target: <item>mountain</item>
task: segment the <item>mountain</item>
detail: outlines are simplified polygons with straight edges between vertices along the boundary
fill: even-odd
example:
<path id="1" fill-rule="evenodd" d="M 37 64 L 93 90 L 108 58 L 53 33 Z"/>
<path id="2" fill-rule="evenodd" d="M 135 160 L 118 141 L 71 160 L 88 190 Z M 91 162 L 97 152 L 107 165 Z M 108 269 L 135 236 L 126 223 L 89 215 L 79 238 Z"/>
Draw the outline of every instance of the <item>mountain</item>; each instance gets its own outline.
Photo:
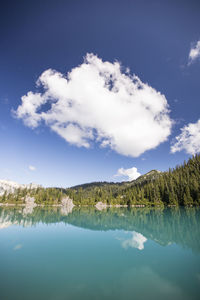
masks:
<path id="1" fill-rule="evenodd" d="M 142 175 L 136 179 L 130 182 L 133 184 L 144 184 L 142 183 L 147 182 L 153 180 L 154 180 L 159 177 L 162 173 L 161 171 L 157 170 L 152 170 L 147 173 L 143 175 Z"/>
<path id="2" fill-rule="evenodd" d="M 81 188 L 83 189 L 99 187 L 111 186 L 115 186 L 128 187 L 133 186 L 137 184 L 143 184 L 153 180 L 157 178 L 162 174 L 162 172 L 158 170 L 152 170 L 147 173 L 138 177 L 137 179 L 131 181 L 113 182 L 109 182 L 105 181 L 101 182 L 96 182 L 86 183 L 78 185 L 71 187 L 71 189 L 73 189 L 77 190 Z"/>
<path id="3" fill-rule="evenodd" d="M 81 188 L 83 189 L 99 187 L 112 186 L 119 186 L 123 187 L 127 186 L 132 186 L 136 184 L 142 184 L 155 179 L 159 176 L 161 172 L 157 170 L 151 170 L 151 171 L 143 175 L 142 175 L 135 180 L 131 181 L 115 182 L 95 182 L 87 183 L 71 187 L 71 189 L 75 189 L 76 190 Z M 8 193 L 15 193 L 17 189 L 35 189 L 40 187 L 41 188 L 43 186 L 34 183 L 26 184 L 20 184 L 13 181 L 7 180 L 0 180 L 0 196 L 4 194 L 5 190 Z"/>
<path id="4" fill-rule="evenodd" d="M 132 206 L 137 205 L 164 205 L 175 206 L 179 205 L 184 206 L 200 205 L 200 155 L 198 154 L 189 159 L 181 165 L 169 170 L 165 172 L 161 172 L 157 170 L 153 170 L 139 177 L 135 180 L 128 182 L 115 183 L 97 182 L 76 186 L 66 190 L 67 193 L 73 200 L 76 205 L 93 205 L 96 203 L 101 202 L 110 205 Z"/>
<path id="5" fill-rule="evenodd" d="M 62 203 L 62 199 L 67 196 L 73 200 L 74 205 L 83 206 L 90 205 L 94 206 L 99 202 L 109 206 L 160 206 L 164 205 L 171 206 L 200 206 L 200 155 L 195 155 L 186 162 L 175 168 L 165 172 L 161 172 L 156 170 L 152 170 L 146 174 L 139 177 L 136 180 L 117 183 L 111 182 L 97 182 L 89 183 L 65 189 L 61 188 L 43 188 L 35 184 L 25 185 L 21 185 L 9 181 L 1 180 L 0 183 L 0 202 L 9 203 L 13 203 L 24 204 L 26 196 L 34 197 L 36 204 L 59 205 Z M 8 194 L 3 194 L 5 190 Z"/>
<path id="6" fill-rule="evenodd" d="M 13 181 L 7 180 L 0 180 L 0 196 L 4 194 L 5 192 L 10 193 L 15 193 L 17 189 L 37 189 L 35 188 L 41 187 L 41 186 L 34 183 L 26 184 L 20 184 Z"/>

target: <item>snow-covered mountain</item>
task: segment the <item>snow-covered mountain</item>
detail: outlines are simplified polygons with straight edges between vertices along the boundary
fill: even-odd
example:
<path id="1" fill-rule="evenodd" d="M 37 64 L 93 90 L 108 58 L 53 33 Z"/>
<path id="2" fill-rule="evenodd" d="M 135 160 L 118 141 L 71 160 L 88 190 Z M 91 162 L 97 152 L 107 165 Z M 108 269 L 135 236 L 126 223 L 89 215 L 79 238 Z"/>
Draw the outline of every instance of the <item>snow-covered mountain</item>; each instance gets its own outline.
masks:
<path id="1" fill-rule="evenodd" d="M 4 194 L 5 190 L 8 193 L 14 193 L 17 189 L 21 188 L 22 189 L 28 188 L 29 189 L 34 189 L 42 186 L 39 185 L 34 183 L 26 184 L 19 184 L 15 182 L 8 180 L 0 180 L 0 196 Z"/>

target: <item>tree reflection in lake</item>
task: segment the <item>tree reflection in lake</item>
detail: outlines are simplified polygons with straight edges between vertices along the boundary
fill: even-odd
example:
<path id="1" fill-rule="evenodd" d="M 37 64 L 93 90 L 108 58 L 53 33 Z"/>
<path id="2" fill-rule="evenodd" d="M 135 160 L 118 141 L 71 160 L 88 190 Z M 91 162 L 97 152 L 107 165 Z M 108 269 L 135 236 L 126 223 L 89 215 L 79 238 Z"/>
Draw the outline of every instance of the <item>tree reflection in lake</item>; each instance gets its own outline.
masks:
<path id="1" fill-rule="evenodd" d="M 40 207 L 35 207 L 30 208 L 18 207 L 0 207 L 0 228 L 4 228 L 12 225 L 31 226 L 40 222 L 41 223 L 49 224 L 63 222 L 61 223 L 69 224 L 86 229 L 106 231 L 111 230 L 122 230 L 132 232 L 132 237 L 126 240 L 122 241 L 123 248 L 134 247 L 143 250 L 145 241 L 150 239 L 163 246 L 166 246 L 170 244 L 176 244 L 191 249 L 195 252 L 200 252 L 200 209 L 196 208 L 166 208 L 168 209 L 158 208 L 110 208 L 100 211 L 92 207 L 75 207 L 68 210 L 61 207 Z"/>

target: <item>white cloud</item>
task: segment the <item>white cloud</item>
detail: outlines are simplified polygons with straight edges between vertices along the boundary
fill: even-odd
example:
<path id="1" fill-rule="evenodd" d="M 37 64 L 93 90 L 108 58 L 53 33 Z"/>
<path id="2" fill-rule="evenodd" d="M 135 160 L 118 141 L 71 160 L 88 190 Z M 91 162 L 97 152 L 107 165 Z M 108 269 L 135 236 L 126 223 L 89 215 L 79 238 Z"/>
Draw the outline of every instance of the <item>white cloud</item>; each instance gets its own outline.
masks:
<path id="1" fill-rule="evenodd" d="M 81 146 L 89 148 L 92 141 L 98 142 L 101 147 L 109 147 L 119 153 L 124 155 L 136 157 L 148 150 L 155 148 L 162 142 L 166 141 L 171 132 L 172 121 L 170 120 L 167 101 L 164 95 L 157 91 L 147 84 L 142 82 L 137 76 L 122 72 L 120 64 L 117 62 L 112 63 L 103 61 L 93 54 L 87 54 L 83 63 L 69 72 L 66 77 L 62 74 L 51 69 L 45 71 L 37 81 L 37 85 L 44 88 L 43 93 L 36 93 L 30 92 L 22 97 L 22 103 L 16 110 L 15 115 L 23 120 L 26 125 L 32 128 L 36 128 L 42 122 L 43 122 L 68 142 L 79 147 Z M 50 105 L 50 110 L 43 109 L 45 104 Z"/>
<path id="2" fill-rule="evenodd" d="M 196 59 L 200 57 L 200 40 L 198 41 L 197 41 L 196 45 L 190 49 L 189 56 L 189 64 L 196 60 Z"/>
<path id="3" fill-rule="evenodd" d="M 12 249 L 15 250 L 19 250 L 24 246 L 22 244 L 19 244 L 15 245 L 16 246 Z"/>
<path id="4" fill-rule="evenodd" d="M 31 165 L 28 166 L 28 167 L 30 171 L 35 171 L 36 169 L 37 168 Z"/>
<path id="5" fill-rule="evenodd" d="M 148 239 L 141 234 L 137 232 L 133 231 L 132 234 L 132 238 L 125 240 L 122 242 L 122 247 L 126 249 L 130 247 L 133 248 L 137 248 L 139 250 L 143 250 L 144 248 L 144 244 L 147 240 Z"/>
<path id="6" fill-rule="evenodd" d="M 128 180 L 131 181 L 137 179 L 141 174 L 138 172 L 136 167 L 131 167 L 133 168 L 126 169 L 122 168 L 118 169 L 118 170 L 116 175 L 114 175 L 115 177 L 118 176 L 124 176 L 128 177 Z"/>
<path id="7" fill-rule="evenodd" d="M 186 126 L 184 126 L 181 130 L 181 134 L 179 135 L 175 138 L 176 142 L 174 144 L 171 148 L 171 152 L 174 153 L 178 151 L 185 150 L 188 154 L 192 154 L 193 155 L 199 152 L 200 152 L 200 120 L 199 120 L 195 123 L 190 123 Z"/>
<path id="8" fill-rule="evenodd" d="M 143 263 L 136 264 L 138 263 L 133 264 L 133 267 L 130 266 L 127 270 L 122 273 L 120 280 L 118 284 L 121 291 L 123 291 L 124 298 L 126 298 L 126 295 L 132 295 L 132 298 L 145 299 L 168 299 L 185 300 L 189 298 L 182 285 L 179 283 L 172 281 L 172 278 L 169 279 L 167 273 L 161 272 L 156 273 L 156 268 L 153 260 L 147 265 L 143 259 Z M 169 264 L 169 260 L 166 260 L 166 265 Z M 148 266 L 154 266 L 151 268 Z"/>

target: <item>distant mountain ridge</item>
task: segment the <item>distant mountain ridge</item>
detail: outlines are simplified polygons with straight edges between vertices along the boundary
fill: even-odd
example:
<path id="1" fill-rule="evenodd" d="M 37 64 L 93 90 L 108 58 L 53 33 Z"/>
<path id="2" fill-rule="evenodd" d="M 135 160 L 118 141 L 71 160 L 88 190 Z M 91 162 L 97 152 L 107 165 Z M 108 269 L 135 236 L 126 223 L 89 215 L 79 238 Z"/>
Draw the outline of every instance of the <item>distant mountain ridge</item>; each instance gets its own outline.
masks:
<path id="1" fill-rule="evenodd" d="M 77 189 L 81 188 L 83 189 L 91 187 L 102 187 L 108 185 L 112 185 L 128 187 L 131 186 L 138 184 L 142 184 L 153 180 L 157 178 L 163 173 L 164 172 L 162 172 L 158 170 L 152 170 L 140 176 L 136 179 L 131 181 L 113 182 L 102 181 L 96 182 L 86 183 L 78 185 L 72 186 L 71 188 L 76 190 Z"/>
<path id="2" fill-rule="evenodd" d="M 171 206 L 200 206 L 200 154 L 190 158 L 181 165 L 177 165 L 174 169 L 170 169 L 164 173 L 157 170 L 152 170 L 132 181 L 118 182 L 94 182 L 76 186 L 69 188 L 44 188 L 34 184 L 26 185 L 21 185 L 8 181 L 0 181 L 0 203 L 12 203 L 24 204 L 27 197 L 34 198 L 35 204 L 61 205 L 63 198 L 68 197 L 73 200 L 73 205 L 84 206 L 90 205 L 95 206 L 99 203 L 104 207 L 113 206 L 119 207 L 142 206 L 160 206 L 164 205 Z M 7 192 L 2 194 L 5 190 Z"/>
<path id="3" fill-rule="evenodd" d="M 101 182 L 96 182 L 86 183 L 70 187 L 73 189 L 86 188 L 99 186 L 97 187 L 102 187 L 106 185 L 127 186 L 132 186 L 136 184 L 141 184 L 148 181 L 153 180 L 159 176 L 162 172 L 157 170 L 152 170 L 147 173 L 143 175 L 142 175 L 136 179 L 131 181 L 113 182 L 109 182 L 105 181 Z M 34 183 L 26 184 L 20 184 L 16 182 L 9 180 L 0 180 L 0 196 L 4 194 L 4 192 L 11 193 L 15 193 L 17 189 L 35 189 L 40 187 L 41 188 L 42 186 L 38 184 Z"/>

